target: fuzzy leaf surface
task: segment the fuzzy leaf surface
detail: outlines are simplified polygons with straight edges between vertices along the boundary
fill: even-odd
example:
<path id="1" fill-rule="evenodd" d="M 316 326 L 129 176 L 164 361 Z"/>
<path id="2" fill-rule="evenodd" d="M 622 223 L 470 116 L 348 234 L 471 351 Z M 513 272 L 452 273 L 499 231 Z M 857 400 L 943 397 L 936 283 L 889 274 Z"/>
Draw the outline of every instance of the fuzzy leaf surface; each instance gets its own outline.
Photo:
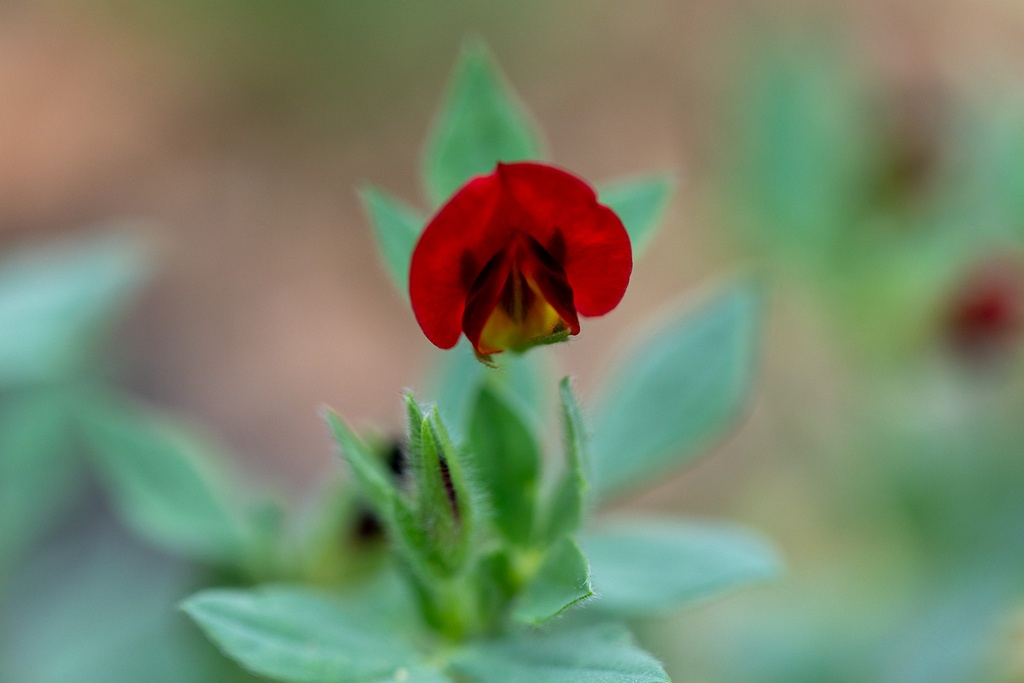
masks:
<path id="1" fill-rule="evenodd" d="M 549 549 L 547 556 L 536 574 L 523 593 L 513 613 L 513 617 L 520 622 L 530 624 L 540 624 L 556 616 L 572 605 L 593 595 L 588 562 L 578 546 L 572 539 L 566 537 Z"/>
<path id="2" fill-rule="evenodd" d="M 629 235 L 633 253 L 634 262 L 644 252 L 656 233 L 674 188 L 673 177 L 667 174 L 659 174 L 619 182 L 600 189 L 599 196 L 601 202 L 613 210 L 622 221 Z"/>
<path id="3" fill-rule="evenodd" d="M 734 285 L 707 302 L 669 321 L 646 340 L 623 355 L 624 361 L 616 368 L 595 405 L 591 443 L 594 483 L 598 498 L 607 498 L 626 489 L 649 481 L 686 462 L 712 444 L 735 421 L 746 402 L 752 378 L 759 297 L 749 285 Z"/>
<path id="4" fill-rule="evenodd" d="M 563 438 L 566 462 L 565 469 L 555 487 L 547 514 L 547 524 L 543 539 L 552 543 L 562 537 L 575 532 L 580 526 L 585 510 L 585 494 L 587 487 L 587 481 L 584 473 L 585 463 L 589 457 L 587 453 L 587 436 L 580 406 L 567 377 L 560 384 L 560 395 L 563 417 Z"/>
<path id="5" fill-rule="evenodd" d="M 515 543 L 524 544 L 529 540 L 532 531 L 538 472 L 540 464 L 540 453 L 534 434 L 517 412 L 491 384 L 483 384 L 477 396 L 470 421 L 469 438 L 470 464 L 490 500 L 494 523 L 502 534 Z"/>
<path id="6" fill-rule="evenodd" d="M 669 678 L 657 660 L 634 644 L 628 630 L 620 624 L 606 622 L 581 628 L 556 625 L 549 629 L 532 630 L 498 640 L 477 643 L 457 655 L 451 666 L 471 683 L 669 683 Z"/>
<path id="7" fill-rule="evenodd" d="M 370 185 L 359 193 L 373 228 L 380 256 L 387 272 L 397 289 L 404 297 L 408 297 L 408 279 L 412 254 L 426 221 L 419 213 L 396 198 Z"/>
<path id="8" fill-rule="evenodd" d="M 636 518 L 628 521 L 621 521 L 585 535 L 581 542 L 591 563 L 595 592 L 599 597 L 593 603 L 593 608 L 622 617 L 635 617 L 669 612 L 698 601 L 716 597 L 724 593 L 778 577 L 784 568 L 776 550 L 757 534 L 731 525 L 719 523 L 686 523 L 668 520 Z"/>
<path id="9" fill-rule="evenodd" d="M 184 602 L 182 607 L 223 652 L 254 673 L 290 683 L 446 683 L 450 679 L 424 662 L 422 653 L 414 643 L 416 618 L 408 604 L 395 598 L 397 585 L 379 588 L 361 595 L 341 596 L 298 587 L 269 586 L 253 589 L 217 589 L 200 592 Z"/>
<path id="10" fill-rule="evenodd" d="M 423 175 L 428 197 L 436 204 L 441 204 L 471 177 L 492 172 L 499 161 L 507 162 L 536 159 L 540 156 L 539 137 L 527 113 L 503 78 L 488 52 L 479 42 L 471 42 L 464 47 L 449 91 L 427 143 L 423 169 Z"/>

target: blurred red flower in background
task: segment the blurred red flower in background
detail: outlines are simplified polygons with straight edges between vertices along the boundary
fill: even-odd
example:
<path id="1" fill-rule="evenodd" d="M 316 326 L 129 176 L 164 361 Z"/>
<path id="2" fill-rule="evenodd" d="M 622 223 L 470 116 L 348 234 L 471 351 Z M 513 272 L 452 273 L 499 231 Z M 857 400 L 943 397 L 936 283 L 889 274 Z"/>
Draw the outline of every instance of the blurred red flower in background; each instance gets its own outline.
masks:
<path id="1" fill-rule="evenodd" d="M 632 269 L 631 243 L 622 223 L 612 210 L 598 203 L 596 193 L 585 181 L 563 170 L 536 162 L 499 164 L 492 174 L 471 179 L 443 206 L 426 227 L 412 255 L 409 291 L 414 314 L 426 337 L 439 348 L 452 348 L 464 332 L 481 358 L 506 350 L 522 351 L 534 345 L 563 340 L 580 332 L 579 316 L 594 317 L 610 312 L 624 295 Z"/>

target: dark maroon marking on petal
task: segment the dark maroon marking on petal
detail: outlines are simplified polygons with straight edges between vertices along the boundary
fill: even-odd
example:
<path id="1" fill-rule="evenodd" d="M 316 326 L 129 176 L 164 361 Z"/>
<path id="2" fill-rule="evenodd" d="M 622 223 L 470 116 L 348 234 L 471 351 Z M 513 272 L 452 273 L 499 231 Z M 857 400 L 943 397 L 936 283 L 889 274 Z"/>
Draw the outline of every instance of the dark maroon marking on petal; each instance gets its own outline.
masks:
<path id="1" fill-rule="evenodd" d="M 528 274 L 537 285 L 544 297 L 568 326 L 572 334 L 578 334 L 580 326 L 574 303 L 574 293 L 563 268 L 543 247 L 540 243 L 531 236 L 523 234 L 521 239 L 533 264 L 527 264 Z"/>
<path id="2" fill-rule="evenodd" d="M 486 354 L 498 352 L 502 349 L 484 350 L 479 347 L 480 337 L 489 317 L 498 303 L 509 277 L 510 261 L 508 249 L 503 249 L 493 256 L 479 273 L 471 287 L 463 313 L 462 324 L 464 333 L 479 353 Z"/>
<path id="3" fill-rule="evenodd" d="M 559 264 L 564 263 L 566 256 L 566 243 L 564 235 L 560 227 L 555 227 L 554 231 L 546 248 L 546 250 L 555 261 Z"/>
<path id="4" fill-rule="evenodd" d="M 467 292 L 471 291 L 473 285 L 481 271 L 476 258 L 472 252 L 468 250 L 464 250 L 461 255 L 459 261 L 460 279 L 463 287 Z"/>

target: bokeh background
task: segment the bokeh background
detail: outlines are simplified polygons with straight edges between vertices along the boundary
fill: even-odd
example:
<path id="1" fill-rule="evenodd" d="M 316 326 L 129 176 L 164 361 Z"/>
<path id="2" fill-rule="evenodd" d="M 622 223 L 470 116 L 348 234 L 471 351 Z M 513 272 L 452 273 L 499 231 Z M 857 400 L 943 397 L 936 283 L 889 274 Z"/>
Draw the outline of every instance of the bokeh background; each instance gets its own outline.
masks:
<path id="1" fill-rule="evenodd" d="M 248 476 L 301 501 L 335 465 L 316 407 L 326 402 L 358 424 L 401 430 L 400 389 L 419 385 L 437 358 L 382 270 L 356 188 L 370 181 L 427 210 L 417 179 L 422 145 L 464 39 L 482 36 L 544 131 L 550 159 L 597 183 L 655 170 L 672 170 L 680 180 L 663 225 L 619 308 L 549 354 L 577 377 L 584 398 L 599 385 L 610 358 L 659 312 L 738 272 L 756 274 L 767 293 L 755 392 L 742 425 L 706 459 L 625 505 L 738 520 L 762 530 L 780 545 L 792 568 L 783 585 L 639 628 L 679 681 L 1024 681 L 1024 456 L 1024 377 L 1019 355 L 1024 305 L 1024 5 L 1015 0 L 539 2 L 283 0 L 8 0 L 0 6 L 0 251 L 127 225 L 148 243 L 154 274 L 109 342 L 117 381 L 145 400 L 201 424 L 226 444 Z"/>

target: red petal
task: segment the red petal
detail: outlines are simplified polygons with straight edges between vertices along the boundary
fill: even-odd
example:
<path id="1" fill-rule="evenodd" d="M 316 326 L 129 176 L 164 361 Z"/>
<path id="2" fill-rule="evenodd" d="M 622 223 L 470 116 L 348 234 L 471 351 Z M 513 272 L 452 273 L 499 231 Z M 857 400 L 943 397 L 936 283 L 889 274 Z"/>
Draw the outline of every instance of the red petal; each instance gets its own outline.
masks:
<path id="1" fill-rule="evenodd" d="M 629 238 L 619 219 L 610 209 L 599 204 L 592 188 L 576 176 L 545 164 L 525 163 L 499 164 L 494 174 L 475 178 L 457 192 L 428 224 L 413 254 L 410 271 L 410 298 L 415 315 L 428 340 L 443 349 L 455 346 L 462 331 L 470 289 L 485 265 L 520 233 L 529 234 L 560 268 L 544 267 L 544 272 L 557 273 L 558 278 L 534 277 L 536 284 L 569 325 L 573 334 L 578 332 L 577 314 L 594 317 L 608 312 L 620 302 L 629 280 L 632 264 Z M 491 305 L 479 299 L 466 323 L 467 334 L 476 327 L 484 308 Z"/>
<path id="2" fill-rule="evenodd" d="M 478 272 L 507 239 L 507 235 L 495 234 L 489 228 L 501 195 L 496 176 L 477 177 L 459 190 L 428 224 L 413 253 L 410 269 L 409 291 L 412 307 L 417 320 L 428 339 L 438 347 L 450 348 L 456 344 L 462 332 L 462 319 L 469 288 Z"/>
<path id="3" fill-rule="evenodd" d="M 628 235 L 618 217 L 608 208 L 598 203 L 596 193 L 588 184 L 568 172 L 542 164 L 525 162 L 498 165 L 498 175 L 504 188 L 531 220 L 519 227 L 530 233 L 562 266 L 574 294 L 576 311 L 583 316 L 598 316 L 609 312 L 618 304 L 625 292 L 632 269 L 631 249 Z"/>

